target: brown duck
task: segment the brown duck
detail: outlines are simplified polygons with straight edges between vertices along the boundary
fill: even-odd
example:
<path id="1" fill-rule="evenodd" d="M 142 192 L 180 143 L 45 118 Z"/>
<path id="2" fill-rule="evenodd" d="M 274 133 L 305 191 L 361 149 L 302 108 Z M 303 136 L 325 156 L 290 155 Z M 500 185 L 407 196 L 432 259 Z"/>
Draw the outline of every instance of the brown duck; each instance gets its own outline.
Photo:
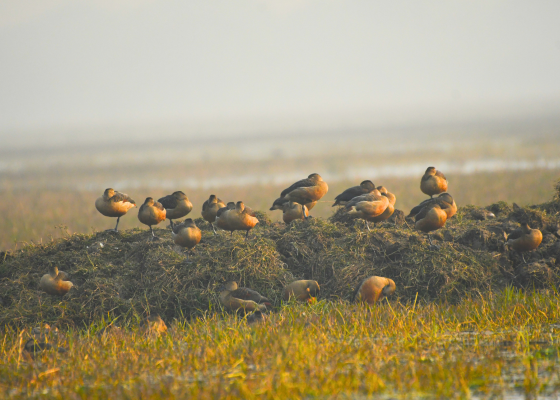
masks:
<path id="1" fill-rule="evenodd" d="M 201 240 L 201 230 L 199 229 L 191 218 L 186 219 L 180 224 L 174 226 L 172 232 L 172 236 L 175 244 L 190 250 L 196 246 Z M 187 263 L 188 261 L 189 255 L 187 251 Z"/>
<path id="2" fill-rule="evenodd" d="M 384 186 L 378 186 L 377 189 L 382 195 L 388 198 L 389 202 L 388 206 L 382 214 L 376 217 L 371 218 L 371 222 L 377 223 L 380 222 L 385 221 L 391 217 L 395 210 L 394 206 L 396 202 L 396 196 L 388 191 Z"/>
<path id="3" fill-rule="evenodd" d="M 386 210 L 389 205 L 389 198 L 383 195 L 376 189 L 368 194 L 357 196 L 345 204 L 345 207 L 348 212 L 348 215 L 354 218 L 360 218 L 365 220 L 366 222 L 367 229 L 370 230 L 368 222 L 381 215 Z"/>
<path id="4" fill-rule="evenodd" d="M 154 201 L 153 197 L 148 197 L 142 205 L 139 210 L 138 217 L 139 221 L 144 224 L 149 226 L 153 239 L 157 239 L 153 231 L 152 226 L 156 225 L 165 220 L 166 218 L 166 211 L 162 204 Z"/>
<path id="5" fill-rule="evenodd" d="M 233 234 L 233 229 L 230 229 L 229 223 L 228 220 L 228 214 L 231 210 L 235 210 L 236 206 L 237 205 L 233 202 L 228 202 L 226 206 L 219 209 L 216 214 L 215 225 L 219 228 L 224 230 L 229 231 Z"/>
<path id="6" fill-rule="evenodd" d="M 422 178 L 420 187 L 422 192 L 432 197 L 436 195 L 447 191 L 448 185 L 447 179 L 441 172 L 437 170 L 433 167 L 428 167 L 425 173 Z"/>
<path id="7" fill-rule="evenodd" d="M 331 207 L 342 205 L 344 205 L 351 200 L 356 197 L 373 192 L 376 188 L 374 184 L 369 180 L 364 180 L 359 186 L 355 186 L 345 190 L 345 191 L 335 197 L 335 202 Z"/>
<path id="8" fill-rule="evenodd" d="M 413 217 L 421 211 L 425 207 L 434 204 L 438 204 L 446 211 L 447 215 L 447 219 L 451 218 L 456 214 L 457 210 L 457 206 L 452 196 L 448 193 L 441 193 L 438 197 L 425 200 L 411 210 L 410 214 L 406 217 Z"/>
<path id="9" fill-rule="evenodd" d="M 244 206 L 244 204 L 242 201 L 238 201 L 235 208 L 226 212 L 227 224 L 228 230 L 234 231 L 239 230 L 246 231 L 246 238 L 248 238 L 249 231 L 259 222 L 254 213 L 250 208 Z"/>
<path id="10" fill-rule="evenodd" d="M 204 202 L 202 206 L 202 210 L 201 214 L 204 219 L 211 224 L 214 234 L 216 234 L 214 224 L 218 210 L 226 206 L 226 204 L 222 200 L 218 198 L 213 194 Z"/>
<path id="11" fill-rule="evenodd" d="M 125 215 L 130 209 L 136 206 L 136 203 L 126 194 L 114 191 L 112 188 L 107 188 L 104 192 L 102 196 L 98 198 L 95 202 L 96 209 L 103 215 L 109 217 L 117 217 L 116 228 L 107 230 L 108 231 L 118 232 L 118 226 L 121 216 Z"/>
<path id="12" fill-rule="evenodd" d="M 59 271 L 57 267 L 53 267 L 51 271 L 47 274 L 43 275 L 40 281 L 39 285 L 39 289 L 51 295 L 63 296 L 73 287 L 73 283 L 67 280 L 69 275 L 62 271 Z"/>
<path id="13" fill-rule="evenodd" d="M 312 298 L 316 298 L 318 296 L 320 289 L 318 282 L 314 280 L 299 280 L 291 283 L 284 288 L 283 297 L 283 301 L 288 301 L 293 298 L 299 301 L 305 301 L 309 302 Z"/>
<path id="14" fill-rule="evenodd" d="M 355 290 L 353 298 L 354 302 L 359 302 L 366 303 L 371 305 L 394 293 L 396 288 L 395 283 L 392 279 L 377 276 L 373 276 L 366 279 L 359 284 Z"/>
<path id="15" fill-rule="evenodd" d="M 328 191 L 328 187 L 327 183 L 323 181 L 322 177 L 317 172 L 309 175 L 307 179 L 300 180 L 281 192 L 280 197 L 285 199 L 291 201 L 304 205 L 320 200 Z"/>
<path id="16" fill-rule="evenodd" d="M 270 209 L 271 211 L 276 210 L 282 210 L 284 209 L 284 205 L 291 201 L 283 197 L 278 197 L 274 202 L 271 208 Z M 313 201 L 315 202 L 311 202 L 304 204 L 309 212 L 317 203 L 317 201 Z"/>
<path id="17" fill-rule="evenodd" d="M 308 211 L 306 206 L 301 204 L 292 202 L 293 201 L 289 201 L 284 204 L 283 213 L 283 221 L 287 224 L 295 220 L 302 220 L 306 219 L 309 215 Z"/>
<path id="18" fill-rule="evenodd" d="M 261 311 L 265 311 L 267 305 L 271 306 L 270 300 L 252 289 L 246 288 L 238 288 L 237 282 L 230 281 L 220 287 L 220 297 L 219 295 L 220 302 L 227 310 L 234 311 L 242 310 L 246 312 Z"/>
<path id="19" fill-rule="evenodd" d="M 521 227 L 512 232 L 509 236 L 508 234 L 506 245 L 521 254 L 523 261 L 526 262 L 524 258 L 522 253 L 534 250 L 541 244 L 543 238 L 542 233 L 539 229 L 531 229 L 528 224 L 525 222 L 521 224 Z"/>
<path id="20" fill-rule="evenodd" d="M 173 219 L 178 219 L 183 217 L 187 215 L 191 212 L 193 208 L 192 204 L 186 195 L 181 191 L 177 191 L 172 194 L 158 199 L 158 202 L 161 203 L 166 210 L 166 217 L 170 222 L 171 228 L 173 228 Z"/>
<path id="21" fill-rule="evenodd" d="M 433 246 L 429 232 L 437 230 L 444 226 L 447 219 L 447 214 L 446 209 L 442 208 L 447 206 L 441 206 L 437 204 L 430 204 L 423 207 L 419 213 L 415 217 L 415 227 L 416 229 L 428 234 L 428 238 L 431 246 Z"/>

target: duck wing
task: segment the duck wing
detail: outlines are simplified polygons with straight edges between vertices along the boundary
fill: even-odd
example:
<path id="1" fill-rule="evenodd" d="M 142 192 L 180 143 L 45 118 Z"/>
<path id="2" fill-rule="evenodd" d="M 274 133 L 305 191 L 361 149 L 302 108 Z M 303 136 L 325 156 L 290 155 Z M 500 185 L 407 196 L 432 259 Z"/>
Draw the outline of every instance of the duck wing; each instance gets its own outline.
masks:
<path id="1" fill-rule="evenodd" d="M 165 209 L 162 204 L 158 202 L 154 202 L 154 205 L 153 206 L 158 209 L 162 211 L 166 210 Z"/>
<path id="2" fill-rule="evenodd" d="M 257 303 L 263 303 L 270 302 L 269 299 L 261 295 L 256 291 L 245 287 L 241 287 L 229 293 L 231 296 L 239 299 L 246 300 L 251 300 Z"/>
<path id="3" fill-rule="evenodd" d="M 432 202 L 427 204 L 420 210 L 420 212 L 419 213 L 415 215 L 415 222 L 416 222 L 425 218 L 430 210 L 438 205 L 436 202 Z"/>
<path id="4" fill-rule="evenodd" d="M 298 188 L 307 187 L 311 187 L 316 185 L 316 181 L 312 179 L 307 178 L 296 182 L 286 189 L 281 192 L 281 197 L 284 197 L 289 193 Z"/>
<path id="5" fill-rule="evenodd" d="M 176 198 L 172 195 L 168 195 L 159 199 L 158 198 L 158 202 L 162 204 L 165 209 L 173 209 L 177 207 L 178 203 Z"/>
<path id="6" fill-rule="evenodd" d="M 114 202 L 128 202 L 132 204 L 136 204 L 134 200 L 132 199 L 126 194 L 118 192 L 115 192 L 113 196 L 109 199 L 109 201 Z"/>
<path id="7" fill-rule="evenodd" d="M 340 194 L 335 197 L 335 204 L 333 204 L 333 206 L 338 204 L 341 201 L 349 201 L 358 196 L 369 193 L 367 190 L 360 186 L 357 186 L 347 189 Z"/>
<path id="8" fill-rule="evenodd" d="M 522 229 L 520 228 L 519 228 L 515 230 L 507 236 L 507 240 L 514 240 L 520 238 L 524 233 Z"/>
<path id="9" fill-rule="evenodd" d="M 428 199 L 423 201 L 419 204 L 419 205 L 415 207 L 410 211 L 409 216 L 412 217 L 416 215 L 425 207 L 429 204 L 435 204 L 436 200 L 437 199 Z"/>
<path id="10" fill-rule="evenodd" d="M 371 193 L 367 193 L 369 194 L 364 194 L 355 197 L 345 204 L 345 208 L 349 210 L 352 206 L 356 206 L 358 203 L 363 202 L 371 202 L 380 200 L 383 196 L 379 196 L 375 194 Z"/>
<path id="11" fill-rule="evenodd" d="M 435 174 L 435 176 L 439 177 L 445 180 L 447 180 L 443 173 L 441 171 L 437 170 Z"/>

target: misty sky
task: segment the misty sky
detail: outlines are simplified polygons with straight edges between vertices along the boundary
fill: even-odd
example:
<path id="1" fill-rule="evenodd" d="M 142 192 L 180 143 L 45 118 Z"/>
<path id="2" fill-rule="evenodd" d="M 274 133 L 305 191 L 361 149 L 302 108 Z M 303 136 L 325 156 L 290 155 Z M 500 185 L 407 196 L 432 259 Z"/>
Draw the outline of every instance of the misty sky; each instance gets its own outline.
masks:
<path id="1" fill-rule="evenodd" d="M 9 135 L 16 131 L 65 127 L 144 124 L 264 120 L 320 118 L 397 120 L 412 115 L 436 119 L 463 113 L 497 113 L 554 112 L 560 101 L 560 1 L 431 1 L 237 0 L 233 1 L 53 0 L 4 0 L 0 4 L 0 135 Z"/>

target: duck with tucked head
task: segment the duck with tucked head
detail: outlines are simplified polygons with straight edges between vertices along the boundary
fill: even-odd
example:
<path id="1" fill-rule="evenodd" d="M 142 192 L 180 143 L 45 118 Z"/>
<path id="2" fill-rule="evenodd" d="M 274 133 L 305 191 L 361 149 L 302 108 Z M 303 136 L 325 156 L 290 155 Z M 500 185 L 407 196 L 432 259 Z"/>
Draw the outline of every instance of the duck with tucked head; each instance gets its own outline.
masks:
<path id="1" fill-rule="evenodd" d="M 337 206 L 344 205 L 351 200 L 356 197 L 373 192 L 376 188 L 374 184 L 369 180 L 364 180 L 359 186 L 355 186 L 345 190 L 345 191 L 335 197 L 335 202 L 331 207 Z"/>
<path id="2" fill-rule="evenodd" d="M 194 221 L 190 218 L 186 219 L 180 224 L 174 226 L 172 232 L 172 236 L 175 244 L 187 249 L 187 263 L 189 260 L 189 256 L 188 251 L 194 248 L 201 240 L 201 231 L 196 225 Z"/>
<path id="3" fill-rule="evenodd" d="M 39 285 L 39 289 L 51 295 L 64 296 L 73 287 L 73 283 L 68 280 L 68 274 L 62 271 L 59 271 L 57 267 L 53 267 L 49 273 L 44 275 L 41 279 Z"/>
<path id="4" fill-rule="evenodd" d="M 287 224 L 295 220 L 305 220 L 309 215 L 308 211 L 306 206 L 301 204 L 292 202 L 293 201 L 289 201 L 284 204 L 283 213 L 283 221 Z"/>
<path id="5" fill-rule="evenodd" d="M 382 195 L 376 188 L 372 192 L 364 195 L 358 196 L 346 203 L 345 207 L 348 213 L 348 215 L 354 218 L 359 218 L 365 220 L 368 231 L 370 230 L 368 222 L 383 214 L 389 205 L 389 197 Z"/>
<path id="6" fill-rule="evenodd" d="M 201 214 L 204 219 L 209 222 L 213 230 L 214 234 L 217 234 L 215 229 L 214 224 L 218 210 L 226 206 L 226 204 L 214 194 L 209 196 L 209 199 L 204 202 L 202 206 L 202 210 Z"/>
<path id="7" fill-rule="evenodd" d="M 233 235 L 233 229 L 230 229 L 228 218 L 228 213 L 236 209 L 236 204 L 233 202 L 228 202 L 226 206 L 219 209 L 216 214 L 215 225 L 219 228 L 231 232 L 231 235 Z"/>
<path id="8" fill-rule="evenodd" d="M 391 279 L 377 276 L 373 276 L 366 279 L 359 284 L 355 290 L 353 298 L 354 302 L 359 302 L 366 303 L 371 305 L 382 300 L 383 298 L 387 297 L 395 292 L 396 288 L 395 282 Z"/>
<path id="9" fill-rule="evenodd" d="M 434 204 L 429 204 L 423 207 L 415 217 L 415 227 L 416 229 L 428 234 L 428 239 L 432 248 L 438 248 L 433 244 L 429 233 L 444 227 L 448 214 L 446 210 L 451 206 L 445 204 L 441 205 L 436 203 Z"/>
<path id="10" fill-rule="evenodd" d="M 307 206 L 308 210 L 312 208 L 311 203 L 315 203 L 323 197 L 328 191 L 328 186 L 319 174 L 315 173 L 309 175 L 307 179 L 303 179 L 293 184 L 289 187 L 281 192 L 280 198 Z M 283 200 L 277 199 L 271 208 L 271 210 L 276 209 L 283 209 L 283 207 L 278 207 Z"/>
<path id="11" fill-rule="evenodd" d="M 192 204 L 186 195 L 181 191 L 177 191 L 172 194 L 166 196 L 159 199 L 158 200 L 166 210 L 166 219 L 170 220 L 170 225 L 173 230 L 173 219 L 178 219 L 183 217 L 187 215 L 191 212 L 193 208 Z"/>
<path id="12" fill-rule="evenodd" d="M 389 192 L 386 188 L 382 186 L 378 186 L 377 189 L 381 194 L 383 196 L 387 197 L 389 201 L 387 208 L 383 212 L 383 213 L 377 216 L 370 219 L 370 221 L 376 223 L 385 221 L 390 218 L 393 214 L 395 209 L 394 206 L 396 202 L 396 196 L 392 193 Z"/>
<path id="13" fill-rule="evenodd" d="M 234 311 L 254 312 L 255 311 L 266 311 L 267 305 L 271 306 L 270 300 L 251 289 L 243 287 L 239 288 L 236 282 L 230 281 L 218 288 L 220 292 L 220 297 L 219 295 L 220 302 L 227 310 Z"/>
<path id="14" fill-rule="evenodd" d="M 103 215 L 109 217 L 116 217 L 117 219 L 116 225 L 114 229 L 109 229 L 106 231 L 118 232 L 118 226 L 121 216 L 125 215 L 130 209 L 136 206 L 136 203 L 126 194 L 115 191 L 111 188 L 107 188 L 104 192 L 102 196 L 98 198 L 95 202 L 96 209 Z"/>
<path id="15" fill-rule="evenodd" d="M 226 215 L 227 221 L 228 230 L 234 231 L 237 230 L 246 231 L 246 240 L 248 237 L 249 232 L 259 221 L 255 216 L 255 214 L 250 208 L 246 207 L 242 201 L 238 201 L 236 204 L 235 209 L 228 211 Z"/>
<path id="16" fill-rule="evenodd" d="M 416 216 L 424 207 L 429 206 L 435 204 L 439 204 L 441 208 L 445 210 L 447 214 L 447 219 L 451 218 L 456 214 L 457 210 L 457 206 L 452 196 L 448 193 L 441 193 L 438 197 L 425 200 L 417 206 L 413 208 L 407 218 Z"/>
<path id="17" fill-rule="evenodd" d="M 434 167 L 428 167 L 424 174 L 422 178 L 420 187 L 422 192 L 432 197 L 436 195 L 447 191 L 448 183 L 446 178 L 443 173 L 439 171 Z"/>
<path id="18" fill-rule="evenodd" d="M 284 288 L 283 297 L 283 301 L 288 301 L 293 298 L 298 301 L 306 302 L 310 302 L 318 296 L 320 289 L 318 282 L 314 280 L 299 280 L 291 283 Z"/>
<path id="19" fill-rule="evenodd" d="M 155 235 L 153 231 L 152 226 L 156 225 L 165 220 L 166 218 L 166 211 L 162 204 L 154 201 L 153 197 L 148 197 L 139 209 L 138 218 L 141 223 L 148 225 L 152 234 L 152 239 L 158 239 Z"/>
<path id="20" fill-rule="evenodd" d="M 527 222 L 523 222 L 520 227 L 508 235 L 506 245 L 521 254 L 522 259 L 526 264 L 526 262 L 522 253 L 536 250 L 541 243 L 543 238 L 542 233 L 539 229 L 531 229 Z"/>

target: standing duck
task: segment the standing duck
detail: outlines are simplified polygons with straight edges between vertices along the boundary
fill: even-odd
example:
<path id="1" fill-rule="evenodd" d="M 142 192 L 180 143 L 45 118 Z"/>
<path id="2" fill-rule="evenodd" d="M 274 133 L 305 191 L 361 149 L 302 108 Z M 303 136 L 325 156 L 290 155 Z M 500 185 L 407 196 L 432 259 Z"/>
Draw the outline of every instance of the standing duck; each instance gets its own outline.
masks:
<path id="1" fill-rule="evenodd" d="M 308 211 L 306 206 L 301 204 L 292 202 L 293 201 L 289 201 L 284 204 L 283 211 L 283 221 L 288 225 L 291 221 L 298 220 L 304 220 L 309 216 Z"/>
<path id="2" fill-rule="evenodd" d="M 433 231 L 437 230 L 444 226 L 447 219 L 447 215 L 446 208 L 444 208 L 449 206 L 442 205 L 435 203 L 437 204 L 430 204 L 423 207 L 419 213 L 415 217 L 415 227 L 416 229 L 428 234 L 428 239 L 431 246 L 435 247 L 432 243 L 431 238 L 429 233 Z"/>
<path id="3" fill-rule="evenodd" d="M 166 217 L 170 222 L 171 227 L 173 230 L 173 219 L 178 219 L 183 217 L 189 214 L 192 210 L 193 206 L 186 195 L 181 191 L 177 191 L 172 194 L 158 199 L 158 202 L 161 203 L 166 210 Z"/>
<path id="4" fill-rule="evenodd" d="M 63 296 L 73 287 L 73 283 L 67 280 L 68 276 L 65 272 L 59 271 L 57 267 L 53 267 L 51 271 L 47 274 L 43 275 L 40 281 L 39 285 L 39 289 L 51 295 Z"/>
<path id="5" fill-rule="evenodd" d="M 534 250 L 541 244 L 543 238 L 542 233 L 539 229 L 531 229 L 528 224 L 525 222 L 521 224 L 521 227 L 512 232 L 509 236 L 508 234 L 506 245 L 509 246 L 519 253 L 520 253 L 523 260 L 526 264 L 526 262 L 522 253 Z"/>
<path id="6" fill-rule="evenodd" d="M 291 283 L 284 288 L 283 297 L 283 301 L 288 301 L 293 298 L 299 301 L 303 301 L 310 302 L 314 298 L 318 296 L 320 289 L 318 282 L 314 280 L 299 280 Z"/>
<path id="7" fill-rule="evenodd" d="M 237 282 L 230 281 L 220 287 L 220 297 L 219 295 L 220 302 L 227 310 L 234 311 L 242 310 L 246 312 L 259 311 L 265 311 L 267 305 L 271 306 L 270 300 L 252 289 L 246 288 L 238 288 Z"/>
<path id="8" fill-rule="evenodd" d="M 370 221 L 375 223 L 385 221 L 391 217 L 395 210 L 394 206 L 396 202 L 396 196 L 392 193 L 389 192 L 386 188 L 382 186 L 378 186 L 377 189 L 382 195 L 388 198 L 389 202 L 388 206 L 383 213 L 377 216 L 370 219 Z"/>
<path id="9" fill-rule="evenodd" d="M 153 197 L 147 197 L 145 201 L 139 209 L 138 218 L 141 223 L 148 225 L 152 234 L 152 239 L 157 239 L 153 231 L 152 226 L 158 224 L 166 219 L 166 211 L 162 204 L 154 201 Z"/>
<path id="10" fill-rule="evenodd" d="M 366 279 L 359 284 L 355 290 L 353 298 L 354 302 L 359 302 L 366 303 L 371 305 L 394 293 L 396 288 L 395 282 L 391 279 L 377 276 L 373 276 Z"/>
<path id="11" fill-rule="evenodd" d="M 136 206 L 136 203 L 126 194 L 114 191 L 112 188 L 107 188 L 104 192 L 102 196 L 98 198 L 95 202 L 96 209 L 103 215 L 109 217 L 117 217 L 116 225 L 114 229 L 109 229 L 106 231 L 118 232 L 118 226 L 121 216 L 125 215 L 130 209 Z"/>
<path id="12" fill-rule="evenodd" d="M 447 215 L 447 219 L 451 218 L 456 214 L 457 210 L 457 206 L 452 196 L 448 193 L 441 193 L 437 198 L 433 198 L 425 200 L 411 210 L 410 214 L 406 217 L 413 217 L 421 211 L 425 207 L 434 204 L 438 204 L 446 211 Z"/>
<path id="13" fill-rule="evenodd" d="M 224 230 L 229 231 L 233 234 L 233 229 L 230 229 L 230 226 L 228 220 L 228 214 L 231 210 L 235 210 L 236 206 L 237 205 L 233 202 L 228 202 L 226 206 L 219 209 L 216 214 L 215 225 L 219 228 Z"/>
<path id="14" fill-rule="evenodd" d="M 189 259 L 188 249 L 189 251 L 196 246 L 201 240 L 201 230 L 199 229 L 191 218 L 186 219 L 180 224 L 174 226 L 172 232 L 172 236 L 175 244 L 176 244 L 187 249 L 187 263 Z"/>
<path id="15" fill-rule="evenodd" d="M 345 190 L 345 191 L 335 197 L 335 202 L 331 207 L 342 205 L 344 205 L 351 200 L 356 197 L 361 195 L 370 193 L 377 188 L 375 186 L 370 180 L 364 180 L 359 186 L 355 186 Z"/>
<path id="16" fill-rule="evenodd" d="M 322 198 L 328 191 L 328 187 L 327 183 L 323 181 L 322 177 L 317 172 L 309 175 L 307 179 L 300 180 L 289 187 L 282 192 L 280 197 L 303 205 L 311 205 L 310 203 L 316 202 Z M 276 205 L 281 199 L 276 199 L 271 209 L 283 209 Z M 308 210 L 313 208 L 308 206 Z"/>
<path id="17" fill-rule="evenodd" d="M 216 215 L 219 209 L 225 207 L 226 205 L 222 200 L 216 197 L 216 195 L 212 194 L 209 199 L 204 202 L 202 206 L 202 210 L 201 214 L 204 219 L 211 224 L 214 234 L 216 234 L 216 229 L 215 231 L 214 223 L 216 219 Z"/>
<path id="18" fill-rule="evenodd" d="M 360 218 L 366 221 L 366 224 L 368 231 L 370 230 L 368 221 L 372 221 L 375 217 L 379 216 L 386 210 L 389 205 L 389 201 L 388 197 L 384 196 L 375 188 L 371 193 L 359 196 L 354 198 L 345 204 L 345 207 L 348 212 L 348 215 L 355 218 Z"/>
<path id="19" fill-rule="evenodd" d="M 446 177 L 439 171 L 434 168 L 436 167 L 428 167 L 424 174 L 422 178 L 420 187 L 422 192 L 432 197 L 434 195 L 446 192 L 448 187 L 448 183 Z"/>
<path id="20" fill-rule="evenodd" d="M 248 237 L 249 231 L 259 222 L 254 213 L 250 208 L 244 206 L 244 204 L 242 201 L 238 201 L 234 210 L 229 210 L 226 215 L 228 230 L 234 231 L 237 230 L 242 230 L 246 231 L 246 240 Z"/>

